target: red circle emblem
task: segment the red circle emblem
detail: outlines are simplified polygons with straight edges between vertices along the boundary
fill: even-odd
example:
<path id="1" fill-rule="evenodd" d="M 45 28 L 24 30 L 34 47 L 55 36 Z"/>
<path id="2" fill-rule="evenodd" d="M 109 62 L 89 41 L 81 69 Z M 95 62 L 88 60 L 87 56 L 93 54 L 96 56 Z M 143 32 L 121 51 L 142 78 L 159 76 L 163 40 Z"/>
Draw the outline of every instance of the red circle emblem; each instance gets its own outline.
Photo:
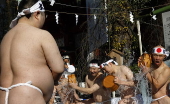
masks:
<path id="1" fill-rule="evenodd" d="M 157 48 L 157 50 L 155 50 L 159 53 L 162 51 L 161 48 Z"/>

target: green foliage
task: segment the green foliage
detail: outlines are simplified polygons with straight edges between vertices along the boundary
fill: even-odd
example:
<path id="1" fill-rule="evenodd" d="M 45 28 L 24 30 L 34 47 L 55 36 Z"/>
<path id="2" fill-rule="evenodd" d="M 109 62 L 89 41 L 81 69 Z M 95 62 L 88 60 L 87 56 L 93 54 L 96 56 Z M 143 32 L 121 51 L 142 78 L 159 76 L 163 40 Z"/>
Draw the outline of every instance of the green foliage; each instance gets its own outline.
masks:
<path id="1" fill-rule="evenodd" d="M 110 49 L 115 49 L 119 51 L 124 52 L 125 56 L 125 62 L 127 62 L 128 58 L 131 54 L 132 50 L 135 50 L 139 48 L 138 36 L 136 32 L 134 32 L 134 29 L 136 29 L 136 26 L 135 19 L 133 23 L 130 21 L 130 12 L 132 12 L 134 16 L 134 18 L 138 16 L 141 11 L 138 9 L 145 8 L 146 3 L 150 2 L 152 0 L 108 0 L 107 3 L 107 9 L 104 9 L 107 14 L 107 18 L 109 22 L 107 23 L 108 33 L 107 31 L 109 38 L 109 45 Z M 128 50 L 129 50 L 129 52 L 125 51 Z"/>
<path id="2" fill-rule="evenodd" d="M 139 72 L 139 68 L 137 64 L 134 64 L 128 67 L 132 70 L 133 73 L 138 73 Z"/>

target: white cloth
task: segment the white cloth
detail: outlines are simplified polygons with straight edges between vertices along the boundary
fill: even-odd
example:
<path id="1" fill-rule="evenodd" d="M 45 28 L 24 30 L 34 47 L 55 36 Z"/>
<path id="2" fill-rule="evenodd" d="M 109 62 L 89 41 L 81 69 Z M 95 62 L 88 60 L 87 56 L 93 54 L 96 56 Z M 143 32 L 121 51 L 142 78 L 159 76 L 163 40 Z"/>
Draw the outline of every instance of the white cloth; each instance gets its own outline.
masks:
<path id="1" fill-rule="evenodd" d="M 72 65 L 68 65 L 68 67 L 67 71 L 70 73 L 74 73 L 75 71 L 75 67 Z"/>
<path id="2" fill-rule="evenodd" d="M 163 48 L 157 47 L 155 48 L 153 48 L 153 52 L 151 53 L 161 54 L 166 55 L 168 57 L 169 55 L 169 51 L 167 51 Z"/>
<path id="3" fill-rule="evenodd" d="M 18 13 L 17 17 L 14 19 L 12 21 L 10 25 L 10 28 L 12 28 L 18 23 L 18 19 L 22 16 L 33 13 L 34 12 L 40 11 L 41 12 L 45 12 L 44 6 L 43 5 L 41 1 L 39 0 L 38 2 L 34 4 L 31 8 L 23 9 L 22 12 Z"/>
<path id="4" fill-rule="evenodd" d="M 63 56 L 63 59 L 67 59 L 71 58 L 67 55 Z"/>
<path id="5" fill-rule="evenodd" d="M 108 60 L 108 61 L 101 64 L 100 67 L 102 68 L 107 65 L 111 62 L 114 62 L 115 65 L 118 65 L 118 63 L 112 59 Z"/>
<path id="6" fill-rule="evenodd" d="M 116 97 L 111 99 L 111 104 L 118 104 L 118 102 L 122 99 L 120 97 Z"/>
<path id="7" fill-rule="evenodd" d="M 100 68 L 100 65 L 99 67 L 97 63 L 91 63 L 90 62 L 89 67 L 93 67 Z"/>
<path id="8" fill-rule="evenodd" d="M 154 101 L 156 101 L 163 98 L 167 96 L 168 95 L 163 95 L 165 96 L 158 97 L 160 98 L 152 99 L 152 103 Z"/>
<path id="9" fill-rule="evenodd" d="M 29 81 L 25 83 L 19 83 L 11 86 L 7 88 L 1 87 L 0 86 L 0 90 L 5 91 L 6 91 L 5 102 L 5 104 L 8 104 L 9 90 L 10 90 L 16 87 L 23 86 L 27 86 L 37 90 L 42 94 L 43 94 L 41 90 L 39 88 L 32 85 L 30 84 L 33 82 Z"/>

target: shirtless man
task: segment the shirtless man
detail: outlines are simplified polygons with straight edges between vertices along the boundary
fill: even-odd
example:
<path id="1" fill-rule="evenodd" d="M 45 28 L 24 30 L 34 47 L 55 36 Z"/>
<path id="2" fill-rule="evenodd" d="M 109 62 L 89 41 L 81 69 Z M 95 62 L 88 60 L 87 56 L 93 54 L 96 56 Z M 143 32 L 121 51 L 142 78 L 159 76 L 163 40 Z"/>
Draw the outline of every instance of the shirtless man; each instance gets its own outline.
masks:
<path id="1" fill-rule="evenodd" d="M 57 84 L 59 83 L 57 81 L 56 85 L 54 82 L 54 87 L 52 96 L 49 102 L 49 104 L 53 104 L 55 99 L 56 94 L 57 92 L 57 87 L 62 86 Z M 67 63 L 70 63 L 69 56 L 68 55 L 64 55 L 63 57 L 64 65 L 64 70 L 68 69 L 68 67 Z M 64 82 L 65 83 L 68 83 L 66 82 L 68 81 Z M 58 88 L 60 91 L 61 89 Z M 65 86 L 67 84 L 63 85 Z M 63 74 L 64 74 L 64 73 L 63 72 Z M 62 77 L 62 76 L 61 75 L 61 77 Z M 60 80 L 59 79 L 59 81 L 60 81 Z M 61 96 L 60 95 L 60 97 L 61 97 Z"/>
<path id="2" fill-rule="evenodd" d="M 105 61 L 105 62 L 101 64 L 101 66 L 105 72 L 109 74 L 110 75 L 111 75 L 115 76 L 114 83 L 118 84 L 119 86 L 118 90 L 120 93 L 121 100 L 117 103 L 120 104 L 142 104 L 143 101 L 141 95 L 139 94 L 135 95 L 135 88 L 135 84 L 133 80 L 133 72 L 127 67 L 122 65 L 122 66 L 117 65 L 117 62 L 116 62 L 112 59 L 108 57 L 106 57 L 107 61 Z"/>
<path id="3" fill-rule="evenodd" d="M 46 104 L 50 99 L 52 95 L 53 91 L 54 84 L 54 80 L 58 80 L 59 75 L 64 71 L 64 64 L 57 45 L 54 39 L 50 33 L 44 30 L 39 29 L 43 26 L 45 19 L 45 10 L 41 1 L 35 0 L 22 0 L 18 8 L 19 13 L 17 17 L 11 24 L 12 29 L 5 35 L 1 43 L 0 52 L 0 61 L 1 59 L 0 66 L 1 66 L 0 73 L 0 104 Z"/>
<path id="4" fill-rule="evenodd" d="M 75 71 L 75 67 L 72 65 L 70 65 L 70 57 L 68 55 L 64 55 L 63 57 L 64 65 L 64 71 L 61 77 L 60 78 L 59 82 L 58 82 L 59 84 L 54 86 L 54 93 L 51 100 L 50 99 L 50 104 L 53 104 L 55 96 L 55 92 L 56 93 L 60 96 L 60 98 L 63 104 L 72 104 L 70 103 L 74 102 L 74 100 L 77 95 L 75 92 L 75 90 L 69 87 L 68 82 L 68 77 L 69 75 L 74 73 Z"/>
<path id="5" fill-rule="evenodd" d="M 104 79 L 104 75 L 100 72 L 100 66 L 98 60 L 94 59 L 91 61 L 90 62 L 89 67 L 90 73 L 86 76 L 85 81 L 86 83 L 85 88 L 83 88 L 76 85 L 78 84 L 70 83 L 70 85 L 71 87 L 85 94 L 93 94 L 93 99 L 90 99 L 81 101 L 81 103 L 82 104 L 93 104 L 101 102 L 104 102 L 101 104 L 111 104 L 111 91 L 108 89 L 104 88 L 102 84 L 102 80 Z M 79 104 L 80 102 L 78 103 Z"/>
<path id="6" fill-rule="evenodd" d="M 151 68 L 145 67 L 145 65 L 141 65 L 140 67 L 141 67 L 143 74 L 144 72 L 146 76 L 152 87 L 152 100 L 151 104 L 170 104 L 170 99 L 167 94 L 167 87 L 169 82 L 170 74 L 170 69 L 163 61 L 167 54 L 167 52 L 164 48 L 164 47 L 161 46 L 157 46 L 153 48 L 152 55 L 152 63 Z M 141 58 L 139 58 L 138 60 L 140 63 L 141 59 Z"/>

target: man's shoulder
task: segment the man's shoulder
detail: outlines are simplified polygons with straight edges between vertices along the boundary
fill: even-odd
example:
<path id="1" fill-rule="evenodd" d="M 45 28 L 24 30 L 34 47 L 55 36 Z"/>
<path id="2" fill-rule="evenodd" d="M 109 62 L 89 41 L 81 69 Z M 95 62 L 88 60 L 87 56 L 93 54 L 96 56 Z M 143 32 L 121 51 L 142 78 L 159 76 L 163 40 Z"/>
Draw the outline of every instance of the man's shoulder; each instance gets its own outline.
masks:
<path id="1" fill-rule="evenodd" d="M 164 63 L 163 64 L 164 67 L 162 68 L 165 70 L 169 70 L 170 72 L 170 67 L 168 66 Z"/>
<path id="2" fill-rule="evenodd" d="M 41 29 L 37 28 L 37 32 L 41 33 L 39 34 L 42 35 L 51 35 L 48 31 Z"/>
<path id="3" fill-rule="evenodd" d="M 52 33 L 51 35 L 48 31 L 40 29 L 36 29 L 38 30 L 34 32 L 38 34 L 35 35 L 38 35 L 36 36 L 42 40 L 52 39 L 53 38 Z"/>
<path id="4" fill-rule="evenodd" d="M 43 29 L 28 25 L 21 25 L 17 26 L 11 29 L 10 31 L 13 31 L 11 32 L 16 31 L 19 33 L 24 34 L 29 34 L 30 36 L 34 36 L 34 37 L 38 36 L 39 38 L 45 36 L 50 36 L 51 35 L 48 31 L 44 30 Z M 24 33 L 23 31 L 24 29 Z M 33 35 L 30 35 L 31 34 Z"/>
<path id="5" fill-rule="evenodd" d="M 97 78 L 95 79 L 101 81 L 105 78 L 105 75 L 103 74 L 99 74 Z"/>
<path id="6" fill-rule="evenodd" d="M 130 68 L 124 65 L 121 65 L 120 68 L 120 70 L 124 71 L 123 72 L 131 70 Z"/>

